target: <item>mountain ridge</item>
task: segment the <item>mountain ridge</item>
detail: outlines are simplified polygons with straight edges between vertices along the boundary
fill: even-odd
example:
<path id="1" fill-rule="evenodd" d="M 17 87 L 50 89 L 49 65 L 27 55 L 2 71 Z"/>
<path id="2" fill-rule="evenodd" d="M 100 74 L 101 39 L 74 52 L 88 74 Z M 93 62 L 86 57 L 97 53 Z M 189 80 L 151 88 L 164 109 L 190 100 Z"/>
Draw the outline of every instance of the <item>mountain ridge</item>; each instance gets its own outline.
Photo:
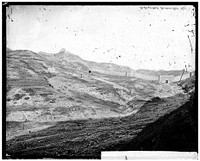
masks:
<path id="1" fill-rule="evenodd" d="M 142 69 L 132 69 L 132 68 L 128 66 L 120 65 L 114 63 L 102 62 L 97 62 L 83 59 L 78 55 L 72 53 L 68 51 L 64 48 L 62 48 L 59 52 L 55 53 L 51 53 L 40 51 L 39 52 L 35 52 L 31 51 L 32 52 L 39 55 L 49 59 L 50 57 L 58 59 L 67 61 L 80 62 L 87 66 L 88 68 L 92 68 L 90 70 L 94 69 L 94 71 L 100 72 L 108 74 L 112 74 L 112 73 L 110 70 L 108 73 L 106 68 L 111 67 L 113 67 L 113 69 L 111 68 L 113 70 L 119 70 L 120 74 L 118 74 L 123 76 L 126 75 L 126 71 L 129 76 L 131 72 L 133 73 L 149 75 L 155 76 L 160 75 L 175 75 L 173 76 L 181 75 L 183 71 L 181 70 L 166 70 L 162 69 L 158 70 Z M 7 48 L 7 51 L 30 51 L 28 50 L 13 50 L 9 48 Z M 116 72 L 113 73 L 115 75 L 118 73 Z M 105 68 L 102 70 L 100 70 L 100 68 Z M 96 68 L 94 67 L 95 65 L 96 67 Z M 68 59 L 70 58 L 71 60 Z"/>
<path id="2" fill-rule="evenodd" d="M 113 65 L 113 70 L 118 70 L 115 68 L 118 68 L 121 73 L 118 75 L 122 75 L 122 76 L 126 75 L 126 71 L 129 76 L 132 71 L 132 73 L 141 74 L 153 76 L 164 75 L 172 75 L 177 76 L 182 74 L 183 70 L 167 70 L 161 69 L 157 70 L 143 69 L 132 69 L 132 68 L 128 66 L 120 65 L 114 63 L 104 62 L 97 62 L 83 59 L 78 55 L 72 53 L 68 51 L 64 48 L 62 48 L 59 52 L 55 53 L 50 53 L 41 51 L 37 52 L 36 52 L 30 51 L 33 52 L 34 53 L 45 57 L 48 58 L 52 57 L 52 59 L 56 57 L 58 59 L 66 60 L 70 61 L 69 58 L 74 62 L 80 62 L 82 63 L 92 70 L 94 68 L 94 71 L 100 72 L 108 74 L 110 73 L 112 74 L 112 72 L 107 72 L 106 68 L 108 67 L 112 67 Z M 7 48 L 7 51 L 29 51 L 31 50 L 13 50 L 9 48 Z M 104 68 L 104 70 L 100 70 L 100 68 Z M 113 73 L 115 75 L 118 73 L 116 72 Z M 97 66 L 97 68 L 96 68 L 93 66 Z"/>
<path id="3" fill-rule="evenodd" d="M 124 68 L 124 70 L 121 70 L 124 72 L 123 75 L 126 75 L 126 72 L 130 74 L 130 71 L 134 73 L 144 74 L 156 76 L 159 75 L 173 75 L 175 76 L 180 75 L 182 74 L 182 70 L 162 70 L 164 69 L 157 70 L 141 69 L 136 69 L 138 70 L 132 69 L 132 68 L 128 66 L 120 65 L 114 63 L 102 62 L 98 62 L 86 60 L 75 54 L 70 53 L 70 52 L 63 48 L 57 53 L 51 53 L 50 56 L 53 55 L 58 57 L 61 56 L 73 56 L 78 62 L 78 60 L 85 64 L 86 65 L 90 68 L 92 68 L 95 64 L 96 66 L 103 65 L 105 68 L 111 66 L 116 66 L 114 67 L 121 69 L 119 68 Z M 42 53 L 46 55 L 50 54 L 49 53 L 41 52 L 39 52 L 39 54 Z"/>

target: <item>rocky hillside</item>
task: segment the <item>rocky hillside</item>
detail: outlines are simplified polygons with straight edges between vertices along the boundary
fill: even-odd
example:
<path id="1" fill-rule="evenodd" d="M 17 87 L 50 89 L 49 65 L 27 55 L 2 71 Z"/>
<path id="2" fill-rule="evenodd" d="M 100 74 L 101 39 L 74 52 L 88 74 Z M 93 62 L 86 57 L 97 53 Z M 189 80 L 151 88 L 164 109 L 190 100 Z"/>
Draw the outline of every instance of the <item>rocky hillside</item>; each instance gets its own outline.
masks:
<path id="1" fill-rule="evenodd" d="M 106 148 L 113 147 L 119 143 L 131 141 L 148 123 L 152 123 L 160 117 L 176 109 L 185 103 L 189 97 L 187 93 L 182 90 L 182 86 L 174 83 L 168 84 L 160 84 L 156 81 L 149 81 L 134 77 L 119 76 L 128 68 L 112 64 L 91 62 L 81 59 L 80 57 L 63 50 L 56 54 L 36 53 L 26 50 L 7 50 L 7 91 L 6 124 L 6 132 L 7 146 L 6 148 L 7 154 L 14 158 L 16 156 L 20 158 L 42 157 L 69 158 L 100 158 L 100 152 Z"/>
<path id="2" fill-rule="evenodd" d="M 142 104 L 141 103 L 133 107 L 129 105 L 132 100 L 147 100 L 160 95 L 162 95 L 166 97 L 182 91 L 180 91 L 179 87 L 172 85 L 161 85 L 156 82 L 122 76 L 118 76 L 103 74 L 88 70 L 93 66 L 102 70 L 120 72 L 120 69 L 125 70 L 126 68 L 111 64 L 87 62 L 79 57 L 63 50 L 62 50 L 57 54 L 46 55 L 43 53 L 38 54 L 27 50 L 19 50 L 15 51 L 9 50 L 7 52 L 7 121 L 20 121 L 33 120 L 42 122 L 47 121 L 57 121 L 75 119 L 111 117 L 115 117 L 130 114 L 137 111 Z"/>
<path id="3" fill-rule="evenodd" d="M 176 151 L 197 152 L 198 150 L 198 112 L 197 101 L 193 94 L 188 102 L 181 106 L 176 110 L 162 117 L 156 121 L 146 126 L 138 135 L 134 140 L 129 143 L 124 145 L 120 145 L 120 150 L 134 150 L 157 151 Z"/>
<path id="4" fill-rule="evenodd" d="M 137 94 L 131 93 L 134 89 L 127 89 L 128 84 L 124 85 L 120 85 L 110 80 L 104 76 L 89 72 L 89 68 L 85 65 L 87 61 L 84 60 L 77 56 L 62 50 L 57 54 L 49 56 L 43 54 L 39 54 L 25 50 L 16 50 L 18 51 L 7 50 L 7 114 L 7 121 L 13 122 L 25 122 L 30 121 L 45 122 L 81 119 L 95 118 L 114 117 L 128 114 L 136 110 L 126 104 Z M 134 81 L 122 77 L 121 79 L 124 79 L 124 83 L 134 83 Z M 152 87 L 152 94 L 154 90 Z"/>
<path id="5" fill-rule="evenodd" d="M 180 82 L 180 84 L 186 92 L 189 92 L 190 98 L 187 102 L 175 110 L 167 114 L 160 118 L 156 121 L 147 125 L 133 140 L 128 143 L 119 145 L 114 148 L 125 151 L 130 150 L 134 150 L 157 151 L 185 151 L 187 152 L 192 151 L 198 152 L 198 113 L 197 94 L 195 94 L 195 76 L 184 81 Z"/>

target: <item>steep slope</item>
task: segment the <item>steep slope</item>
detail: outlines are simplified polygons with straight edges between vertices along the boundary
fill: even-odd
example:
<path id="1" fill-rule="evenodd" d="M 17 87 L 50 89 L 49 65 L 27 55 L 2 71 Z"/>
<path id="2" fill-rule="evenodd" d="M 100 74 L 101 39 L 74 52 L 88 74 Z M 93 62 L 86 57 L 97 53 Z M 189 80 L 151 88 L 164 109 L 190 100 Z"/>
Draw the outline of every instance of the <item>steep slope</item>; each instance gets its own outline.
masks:
<path id="1" fill-rule="evenodd" d="M 195 87 L 195 76 L 179 83 L 185 90 L 185 86 L 190 87 L 185 91 L 188 92 L 190 88 L 190 99 L 184 104 L 175 110 L 170 113 L 165 115 L 154 122 L 149 124 L 131 141 L 125 144 L 117 145 L 115 148 L 119 150 L 137 150 L 154 151 L 158 150 L 159 151 L 198 151 L 198 111 L 197 96 L 194 89 Z"/>
<path id="2" fill-rule="evenodd" d="M 120 148 L 120 150 L 137 150 L 154 151 L 158 150 L 159 151 L 198 151 L 198 108 L 196 103 L 197 101 L 195 97 L 191 95 L 191 99 L 186 103 L 180 107 L 176 110 L 162 117 L 156 121 L 146 126 L 138 135 L 134 140 L 127 144 L 122 146 L 124 148 Z"/>
<path id="3" fill-rule="evenodd" d="M 196 78 L 195 75 L 191 77 L 181 81 L 181 82 L 178 83 L 179 87 L 180 85 L 181 87 L 184 91 L 186 93 L 190 93 L 194 91 L 195 89 L 195 84 L 196 80 L 195 82 Z"/>

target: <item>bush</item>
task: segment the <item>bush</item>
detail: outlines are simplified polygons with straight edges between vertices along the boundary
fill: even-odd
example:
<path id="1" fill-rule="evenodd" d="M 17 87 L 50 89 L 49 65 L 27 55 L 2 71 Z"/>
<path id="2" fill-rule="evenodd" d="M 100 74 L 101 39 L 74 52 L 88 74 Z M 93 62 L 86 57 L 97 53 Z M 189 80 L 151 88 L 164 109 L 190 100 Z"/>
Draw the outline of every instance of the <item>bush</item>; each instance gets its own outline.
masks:
<path id="1" fill-rule="evenodd" d="M 6 92 L 9 92 L 11 90 L 11 86 L 9 85 L 7 85 Z"/>
<path id="2" fill-rule="evenodd" d="M 28 93 L 30 94 L 30 96 L 36 95 L 34 94 L 36 93 L 33 89 L 29 88 L 24 88 L 23 90 Z"/>
<path id="3" fill-rule="evenodd" d="M 7 101 L 11 101 L 11 99 L 9 98 L 7 98 Z"/>
<path id="4" fill-rule="evenodd" d="M 51 100 L 50 103 L 55 103 L 55 100 Z"/>
<path id="5" fill-rule="evenodd" d="M 22 97 L 26 95 L 24 94 L 15 94 L 14 96 L 14 100 L 18 100 L 22 98 Z"/>

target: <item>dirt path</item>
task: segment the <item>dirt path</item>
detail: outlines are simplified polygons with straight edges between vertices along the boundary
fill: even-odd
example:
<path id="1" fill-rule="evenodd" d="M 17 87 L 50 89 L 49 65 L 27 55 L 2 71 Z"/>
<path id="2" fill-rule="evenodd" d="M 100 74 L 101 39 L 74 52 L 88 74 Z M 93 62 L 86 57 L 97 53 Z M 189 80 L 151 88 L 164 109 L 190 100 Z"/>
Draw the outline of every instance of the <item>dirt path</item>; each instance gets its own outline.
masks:
<path id="1" fill-rule="evenodd" d="M 104 79 L 95 77 L 94 79 L 95 79 L 108 84 L 113 85 L 113 88 L 118 88 L 119 89 L 126 90 L 128 92 L 130 91 L 128 89 L 117 84 L 113 82 L 108 81 Z"/>
<path id="2" fill-rule="evenodd" d="M 10 140 L 15 137 L 28 134 L 30 133 L 39 131 L 47 128 L 52 126 L 54 125 L 45 125 L 37 127 L 24 130 L 21 130 L 16 133 L 17 134 L 11 135 L 9 136 L 8 134 L 6 137 L 6 141 Z"/>
<path id="3" fill-rule="evenodd" d="M 177 85 L 173 83 L 169 83 L 171 84 L 162 84 L 158 85 L 156 90 L 155 95 L 156 96 L 163 98 L 169 97 L 179 93 L 183 93 L 183 90 Z"/>

